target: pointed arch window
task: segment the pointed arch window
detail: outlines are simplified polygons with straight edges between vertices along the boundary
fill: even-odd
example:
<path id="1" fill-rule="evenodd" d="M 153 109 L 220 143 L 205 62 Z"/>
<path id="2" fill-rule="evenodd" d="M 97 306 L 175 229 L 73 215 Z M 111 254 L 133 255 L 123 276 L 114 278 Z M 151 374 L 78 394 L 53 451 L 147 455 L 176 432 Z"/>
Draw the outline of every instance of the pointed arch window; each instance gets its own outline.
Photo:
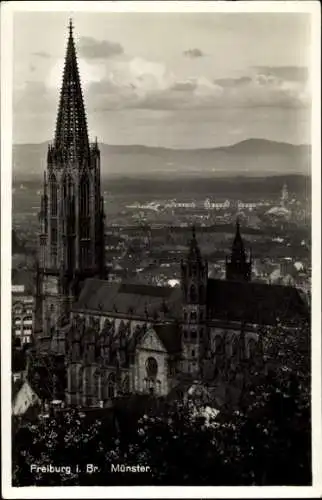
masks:
<path id="1" fill-rule="evenodd" d="M 158 370 L 158 364 L 155 358 L 153 357 L 149 357 L 146 361 L 146 369 L 147 375 L 149 379 L 153 379 L 156 378 Z"/>
<path id="2" fill-rule="evenodd" d="M 193 304 L 194 303 L 197 301 L 197 291 L 195 285 L 192 284 L 190 288 L 190 300 Z"/>
<path id="3" fill-rule="evenodd" d="M 58 235 L 57 228 L 57 220 L 52 220 L 51 229 L 51 241 L 52 245 L 57 245 L 57 239 Z M 52 253 L 53 256 L 57 254 L 56 247 L 55 249 L 51 249 L 53 250 Z"/>
<path id="4" fill-rule="evenodd" d="M 67 210 L 70 229 L 70 233 L 74 233 L 75 231 L 75 203 L 74 184 L 71 176 L 69 175 L 67 179 L 67 191 L 68 195 L 67 202 L 68 203 Z"/>
<path id="5" fill-rule="evenodd" d="M 63 200 L 64 202 L 67 198 L 68 194 L 68 187 L 67 178 L 65 174 L 62 180 L 62 192 Z"/>
<path id="6" fill-rule="evenodd" d="M 73 188 L 74 186 L 73 181 L 71 175 L 68 175 L 67 178 L 67 184 L 68 192 L 69 196 L 72 196 L 73 194 Z"/>
<path id="7" fill-rule="evenodd" d="M 58 191 L 58 187 L 56 178 L 54 174 L 51 174 L 49 181 L 50 187 L 50 193 L 51 211 L 51 215 L 53 216 L 57 216 L 57 205 Z"/>
<path id="8" fill-rule="evenodd" d="M 68 192 L 66 175 L 64 175 L 61 182 L 61 194 L 62 196 L 60 204 L 61 220 L 61 226 L 63 234 L 66 234 L 67 230 L 66 212 L 67 200 Z"/>
<path id="9" fill-rule="evenodd" d="M 197 319 L 197 313 L 196 311 L 192 311 L 190 315 L 190 320 L 192 321 L 196 321 Z"/>
<path id="10" fill-rule="evenodd" d="M 115 374 L 113 373 L 111 373 L 108 378 L 107 387 L 108 391 L 108 398 L 111 399 L 115 397 Z"/>
<path id="11" fill-rule="evenodd" d="M 130 391 L 129 377 L 130 376 L 126 375 L 124 380 L 123 382 L 122 389 L 124 394 L 128 394 Z"/>
<path id="12" fill-rule="evenodd" d="M 87 173 L 84 173 L 81 178 L 79 192 L 80 190 L 80 214 L 82 217 L 90 215 L 89 214 L 89 190 L 90 192 L 89 186 L 90 188 L 89 178 Z"/>
<path id="13" fill-rule="evenodd" d="M 233 361 L 237 361 L 238 357 L 238 341 L 236 336 L 234 336 L 232 340 L 231 347 L 231 353 Z"/>
<path id="14" fill-rule="evenodd" d="M 250 360 L 254 360 L 256 356 L 256 347 L 257 349 L 256 341 L 254 339 L 250 339 L 248 343 L 248 355 Z"/>
<path id="15" fill-rule="evenodd" d="M 86 403 L 89 404 L 91 403 L 91 395 L 90 393 L 92 388 L 91 385 L 91 373 L 89 368 L 84 368 L 83 373 L 83 392 L 85 399 Z"/>
<path id="16" fill-rule="evenodd" d="M 216 335 L 215 340 L 215 353 L 218 354 L 216 355 L 221 354 L 219 355 L 224 354 L 224 341 L 220 335 Z"/>
<path id="17" fill-rule="evenodd" d="M 97 369 L 94 374 L 94 383 L 93 392 L 95 400 L 101 400 L 101 376 L 99 371 Z"/>

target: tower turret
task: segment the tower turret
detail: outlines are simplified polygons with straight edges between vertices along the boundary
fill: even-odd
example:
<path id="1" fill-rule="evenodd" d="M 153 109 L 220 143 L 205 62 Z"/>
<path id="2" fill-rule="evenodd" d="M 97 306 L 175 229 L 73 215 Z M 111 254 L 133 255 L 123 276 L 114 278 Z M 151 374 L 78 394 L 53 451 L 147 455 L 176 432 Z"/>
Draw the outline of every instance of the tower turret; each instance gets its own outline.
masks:
<path id="1" fill-rule="evenodd" d="M 282 190 L 281 194 L 281 198 L 280 203 L 282 207 L 286 207 L 287 204 L 289 199 L 287 184 L 284 184 Z"/>
<path id="2" fill-rule="evenodd" d="M 54 325 L 62 315 L 68 315 L 71 303 L 76 299 L 79 283 L 88 277 L 105 277 L 104 245 L 104 202 L 101 193 L 100 153 L 97 140 L 92 146 L 89 142 L 86 115 L 82 92 L 73 33 L 73 26 L 70 20 L 68 31 L 68 38 L 58 110 L 54 140 L 48 147 L 47 158 L 47 170 L 44 177 L 44 192 L 41 203 L 40 222 L 40 270 L 42 275 L 43 319 L 43 333 L 46 333 L 46 324 Z"/>
<path id="3" fill-rule="evenodd" d="M 226 280 L 243 281 L 251 281 L 252 261 L 251 251 L 248 259 L 247 257 L 243 240 L 241 236 L 239 219 L 237 219 L 236 226 L 236 230 L 235 237 L 233 241 L 232 250 L 231 254 L 230 259 L 226 258 Z"/>
<path id="4" fill-rule="evenodd" d="M 207 261 L 203 259 L 201 253 L 196 237 L 195 226 L 192 229 L 192 238 L 190 242 L 187 258 L 181 264 L 181 282 L 183 301 L 182 336 L 183 360 L 183 370 L 189 373 L 195 373 L 199 371 L 201 359 L 204 353 L 204 344 L 206 336 L 206 310 L 207 294 L 208 266 Z"/>

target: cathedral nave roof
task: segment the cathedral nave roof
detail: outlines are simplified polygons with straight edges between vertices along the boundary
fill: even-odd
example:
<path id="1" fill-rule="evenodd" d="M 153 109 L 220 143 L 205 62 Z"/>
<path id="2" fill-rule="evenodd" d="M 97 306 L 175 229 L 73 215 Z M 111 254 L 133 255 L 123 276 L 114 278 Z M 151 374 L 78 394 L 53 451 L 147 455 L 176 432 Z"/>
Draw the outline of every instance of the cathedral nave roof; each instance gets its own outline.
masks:
<path id="1" fill-rule="evenodd" d="M 118 313 L 127 316 L 152 317 L 154 313 L 158 313 L 163 312 L 165 316 L 171 317 L 176 315 L 178 310 L 177 303 L 181 296 L 181 291 L 177 288 L 152 286 L 150 285 L 119 283 L 110 283 L 105 280 L 91 279 L 87 279 L 84 284 L 83 288 L 78 301 L 74 307 L 74 311 L 81 310 L 96 311 L 108 314 L 113 314 Z"/>

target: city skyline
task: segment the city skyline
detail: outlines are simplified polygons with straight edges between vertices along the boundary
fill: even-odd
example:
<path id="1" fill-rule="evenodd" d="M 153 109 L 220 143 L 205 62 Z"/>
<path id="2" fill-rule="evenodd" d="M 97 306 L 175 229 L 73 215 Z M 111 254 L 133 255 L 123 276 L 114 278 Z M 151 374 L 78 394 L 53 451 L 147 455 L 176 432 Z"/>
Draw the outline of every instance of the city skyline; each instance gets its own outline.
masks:
<path id="1" fill-rule="evenodd" d="M 110 144 L 135 144 L 184 149 L 221 146 L 236 143 L 253 137 L 297 144 L 310 142 L 310 71 L 308 60 L 310 41 L 309 18 L 308 14 L 214 13 L 209 14 L 193 13 L 186 14 L 170 13 L 85 13 L 72 14 L 84 95 L 87 105 L 91 133 L 101 141 Z M 14 45 L 14 104 L 13 137 L 14 143 L 38 143 L 51 139 L 54 128 L 53 112 L 57 104 L 64 52 L 64 32 L 69 18 L 68 13 L 38 13 L 15 13 L 14 22 Z M 41 24 L 47 34 L 40 49 L 35 27 Z M 290 31 L 294 34 L 292 44 L 287 43 Z M 268 36 L 273 24 L 274 38 Z M 141 23 L 146 27 L 142 36 Z"/>

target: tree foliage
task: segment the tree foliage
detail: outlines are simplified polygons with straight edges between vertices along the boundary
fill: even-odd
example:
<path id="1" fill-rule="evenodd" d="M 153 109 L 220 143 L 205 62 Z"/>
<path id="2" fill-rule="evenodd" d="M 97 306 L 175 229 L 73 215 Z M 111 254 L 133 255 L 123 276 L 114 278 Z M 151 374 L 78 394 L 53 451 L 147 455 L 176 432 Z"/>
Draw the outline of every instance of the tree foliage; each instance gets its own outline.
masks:
<path id="1" fill-rule="evenodd" d="M 142 410 L 133 420 L 131 426 L 118 417 L 118 425 L 112 418 L 106 419 L 100 417 L 90 418 L 75 411 L 60 412 L 49 418 L 22 425 L 14 432 L 13 453 L 13 476 L 15 485 L 184 485 L 309 485 L 311 481 L 311 455 L 310 382 L 307 343 L 309 329 L 304 325 L 302 329 L 292 332 L 277 328 L 265 334 L 266 371 L 256 371 L 256 366 L 250 377 L 246 377 L 239 411 L 222 411 L 214 416 L 206 406 L 194 401 L 165 403 L 156 409 Z M 30 473 L 31 464 L 71 465 L 72 474 Z M 111 464 L 140 465 L 150 466 L 151 471 L 143 473 L 116 473 L 111 471 Z M 97 473 L 86 473 L 86 464 L 95 464 L 98 468 Z M 129 418 L 136 413 L 127 408 Z M 78 463 L 80 472 L 75 471 Z M 249 371 L 246 364 L 243 369 Z"/>

